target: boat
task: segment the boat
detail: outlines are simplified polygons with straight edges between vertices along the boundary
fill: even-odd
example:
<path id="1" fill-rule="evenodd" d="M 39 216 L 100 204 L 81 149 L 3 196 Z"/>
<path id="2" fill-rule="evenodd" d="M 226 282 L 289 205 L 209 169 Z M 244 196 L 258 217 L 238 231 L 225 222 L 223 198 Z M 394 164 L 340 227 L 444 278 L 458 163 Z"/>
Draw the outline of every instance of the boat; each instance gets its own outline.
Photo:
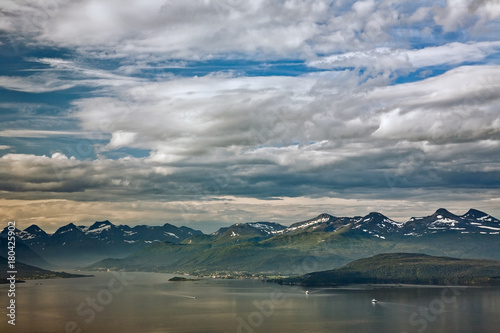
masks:
<path id="1" fill-rule="evenodd" d="M 378 302 L 374 297 L 374 300 L 373 298 L 371 302 L 373 303 L 377 303 Z"/>
<path id="2" fill-rule="evenodd" d="M 309 295 L 309 291 L 305 291 L 305 294 L 308 295 Z"/>

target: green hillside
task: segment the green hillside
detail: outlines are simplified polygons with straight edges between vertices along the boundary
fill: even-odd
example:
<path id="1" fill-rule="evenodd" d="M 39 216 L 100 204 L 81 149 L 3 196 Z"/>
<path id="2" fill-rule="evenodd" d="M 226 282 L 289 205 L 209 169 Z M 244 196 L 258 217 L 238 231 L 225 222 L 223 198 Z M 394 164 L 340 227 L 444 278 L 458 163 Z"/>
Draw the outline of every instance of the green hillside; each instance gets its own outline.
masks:
<path id="1" fill-rule="evenodd" d="M 308 286 L 335 286 L 349 284 L 385 284 L 389 283 L 422 284 L 443 284 L 476 285 L 500 285 L 500 261 L 492 260 L 457 259 L 458 258 L 440 257 L 409 253 L 392 253 L 390 254 L 381 254 L 371 257 L 357 260 L 337 269 L 307 274 L 298 279 L 288 279 L 281 282 L 299 283 Z"/>
<path id="2" fill-rule="evenodd" d="M 305 274 L 310 272 L 337 268 L 355 260 L 381 253 L 423 253 L 431 255 L 464 258 L 500 259 L 500 244 L 495 237 L 488 237 L 484 235 L 463 235 L 458 238 L 454 235 L 427 235 L 423 237 L 395 237 L 387 240 L 373 237 L 349 228 L 343 228 L 335 232 L 318 232 L 310 231 L 297 233 L 281 234 L 262 240 L 253 237 L 241 239 L 237 242 L 228 240 L 226 236 L 218 237 L 205 235 L 188 238 L 180 244 L 166 243 L 161 242 L 153 244 L 123 259 L 105 259 L 86 268 L 92 270 L 119 270 L 173 272 L 178 272 L 202 275 L 218 272 L 243 272 L 251 274 L 273 274 L 290 275 Z"/>
<path id="3" fill-rule="evenodd" d="M 52 271 L 21 263 L 22 262 L 16 262 L 15 267 L 17 272 L 15 275 L 17 280 L 43 279 L 64 278 L 84 277 L 85 275 L 72 274 L 64 272 L 56 272 Z M 7 268 L 8 262 L 6 258 L 0 256 L 0 267 L 2 268 L 0 272 L 0 283 L 7 283 L 7 279 L 9 275 L 7 273 L 8 269 Z"/>

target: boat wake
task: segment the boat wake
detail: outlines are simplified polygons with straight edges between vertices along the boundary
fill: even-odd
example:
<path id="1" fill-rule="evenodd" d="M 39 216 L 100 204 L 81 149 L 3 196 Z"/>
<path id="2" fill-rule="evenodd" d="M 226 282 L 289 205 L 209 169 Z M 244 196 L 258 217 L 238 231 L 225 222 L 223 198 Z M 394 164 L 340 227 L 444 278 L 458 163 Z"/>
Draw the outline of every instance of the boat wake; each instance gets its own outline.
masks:
<path id="1" fill-rule="evenodd" d="M 417 305 L 403 304 L 405 303 L 388 302 L 376 300 L 378 301 L 375 303 L 384 306 L 394 306 L 401 307 L 401 306 L 405 307 L 414 308 L 418 308 L 418 306 Z"/>
<path id="2" fill-rule="evenodd" d="M 172 293 L 162 292 L 162 294 L 170 296 L 174 296 L 186 298 L 196 299 L 196 297 L 187 295 L 184 295 Z"/>

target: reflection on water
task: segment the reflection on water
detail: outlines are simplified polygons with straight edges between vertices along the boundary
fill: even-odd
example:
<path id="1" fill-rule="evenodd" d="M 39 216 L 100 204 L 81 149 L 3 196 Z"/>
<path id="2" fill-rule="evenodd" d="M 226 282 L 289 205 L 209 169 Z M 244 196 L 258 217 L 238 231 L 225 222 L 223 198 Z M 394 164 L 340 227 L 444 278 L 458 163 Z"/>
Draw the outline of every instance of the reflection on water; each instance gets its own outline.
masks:
<path id="1" fill-rule="evenodd" d="M 274 285 L 254 280 L 205 280 L 185 282 L 167 282 L 174 275 L 153 273 L 127 273 L 123 276 L 111 273 L 98 273 L 92 278 L 67 279 L 32 281 L 18 285 L 16 294 L 17 318 L 15 330 L 3 319 L 0 325 L 1 332 L 218 332 L 385 332 L 441 332 L 497 332 L 500 325 L 500 288 L 453 288 L 447 287 L 425 288 L 410 287 L 363 289 L 358 288 L 344 289 L 309 289 L 309 295 L 300 287 Z M 1 285 L 0 292 L 6 294 L 7 286 Z M 373 298 L 378 300 L 377 304 L 370 303 Z"/>

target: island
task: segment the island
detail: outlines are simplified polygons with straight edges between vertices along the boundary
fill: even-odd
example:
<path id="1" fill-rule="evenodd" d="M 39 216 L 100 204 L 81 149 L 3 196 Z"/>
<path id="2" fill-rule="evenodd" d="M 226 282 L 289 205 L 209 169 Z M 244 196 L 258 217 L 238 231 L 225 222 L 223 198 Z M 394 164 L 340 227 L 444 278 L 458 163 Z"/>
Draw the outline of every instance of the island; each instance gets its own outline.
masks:
<path id="1" fill-rule="evenodd" d="M 439 257 L 422 254 L 410 253 L 388 253 L 357 260 L 337 269 L 306 274 L 302 276 L 273 280 L 281 284 L 297 284 L 305 286 L 339 286 L 351 284 L 407 284 L 430 285 L 447 285 L 451 284 L 469 286 L 487 286 L 500 285 L 500 261 L 494 260 L 461 259 L 446 257 Z"/>
<path id="2" fill-rule="evenodd" d="M 176 277 L 178 276 L 174 277 L 168 280 L 168 281 L 175 282 L 194 281 L 199 281 L 202 279 L 194 279 L 183 277 Z"/>

